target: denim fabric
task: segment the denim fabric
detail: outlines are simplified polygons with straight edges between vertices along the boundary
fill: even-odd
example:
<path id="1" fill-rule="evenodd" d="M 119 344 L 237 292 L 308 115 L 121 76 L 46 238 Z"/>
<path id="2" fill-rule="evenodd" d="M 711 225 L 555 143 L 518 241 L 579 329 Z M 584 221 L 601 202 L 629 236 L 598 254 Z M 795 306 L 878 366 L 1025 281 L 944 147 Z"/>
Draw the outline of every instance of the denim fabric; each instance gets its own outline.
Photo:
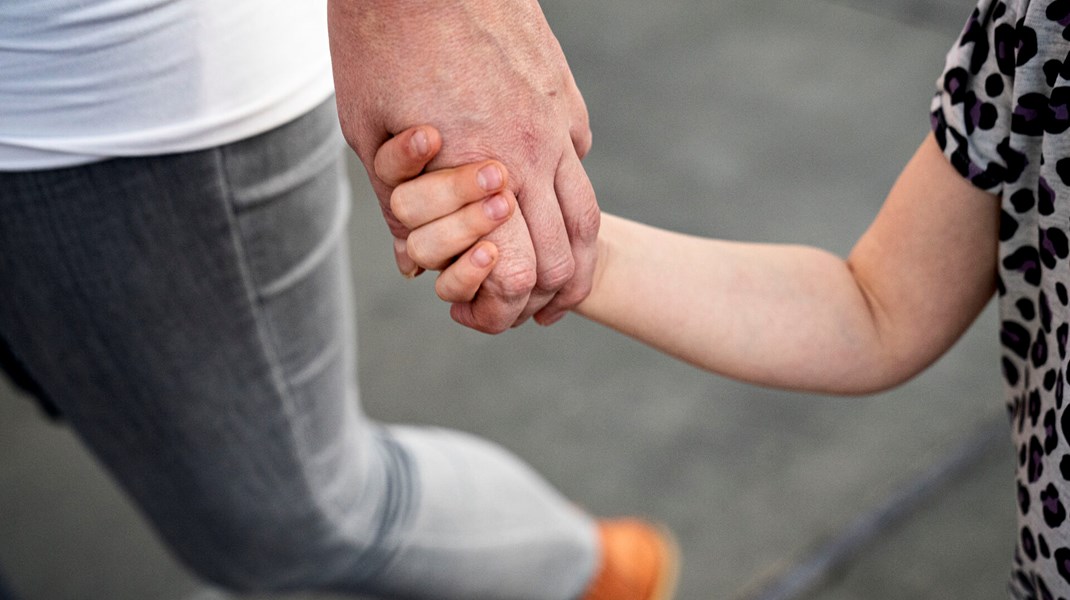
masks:
<path id="1" fill-rule="evenodd" d="M 517 459 L 487 442 L 447 430 L 380 425 L 362 415 L 355 380 L 355 337 L 345 229 L 349 204 L 333 102 L 267 134 L 208 151 L 147 158 L 118 159 L 66 169 L 0 174 L 0 337 L 27 378 L 60 409 L 68 423 L 137 503 L 177 555 L 201 576 L 229 588 L 243 590 L 317 589 L 404 598 L 481 599 L 563 599 L 575 597 L 590 578 L 597 558 L 594 525 Z"/>

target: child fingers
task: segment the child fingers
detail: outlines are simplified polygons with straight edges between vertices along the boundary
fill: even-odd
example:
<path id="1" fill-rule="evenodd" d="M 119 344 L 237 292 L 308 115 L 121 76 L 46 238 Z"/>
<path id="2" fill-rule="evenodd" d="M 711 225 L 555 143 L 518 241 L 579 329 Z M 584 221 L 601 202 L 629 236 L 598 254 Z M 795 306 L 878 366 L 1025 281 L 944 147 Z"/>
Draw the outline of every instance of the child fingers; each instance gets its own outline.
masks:
<path id="1" fill-rule="evenodd" d="M 497 247 L 492 243 L 483 241 L 477 244 L 471 248 L 462 256 L 439 275 L 435 285 L 436 293 L 442 300 L 452 303 L 462 303 L 471 301 L 475 296 L 483 282 L 491 272 L 498 256 Z"/>
<path id="2" fill-rule="evenodd" d="M 483 162 L 468 164 L 459 167 L 434 171 L 400 184 L 391 194 L 390 203 L 391 211 L 400 222 L 410 229 L 414 229 L 434 220 L 454 212 L 464 206 L 492 195 L 504 189 L 507 181 L 507 171 L 499 161 L 488 160 Z"/>
<path id="3" fill-rule="evenodd" d="M 471 203 L 458 210 L 415 229 L 409 235 L 406 241 L 406 255 L 417 265 L 426 269 L 437 270 L 443 268 L 455 257 L 506 221 L 512 214 L 516 205 L 515 197 L 508 190 L 485 198 L 481 201 Z"/>
<path id="4" fill-rule="evenodd" d="M 376 177 L 389 187 L 394 187 L 419 175 L 430 160 L 437 154 L 441 147 L 441 137 L 435 128 L 427 126 L 409 128 L 384 142 L 375 155 L 373 165 Z"/>

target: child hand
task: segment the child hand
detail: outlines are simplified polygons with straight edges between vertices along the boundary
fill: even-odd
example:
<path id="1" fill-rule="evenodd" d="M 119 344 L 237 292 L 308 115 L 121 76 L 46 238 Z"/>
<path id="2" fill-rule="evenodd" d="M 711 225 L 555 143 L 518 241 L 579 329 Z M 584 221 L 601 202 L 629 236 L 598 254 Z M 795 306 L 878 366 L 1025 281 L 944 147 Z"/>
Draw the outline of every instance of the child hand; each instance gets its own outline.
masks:
<path id="1" fill-rule="evenodd" d="M 517 205 L 513 193 L 506 188 L 508 173 L 501 163 L 492 159 L 419 175 L 440 147 L 437 131 L 425 126 L 407 130 L 383 144 L 373 161 L 376 175 L 382 180 L 396 186 L 391 196 L 390 207 L 394 215 L 410 232 L 398 254 L 407 256 L 416 268 L 442 271 L 436 281 L 436 293 L 443 300 L 454 303 L 471 301 L 497 261 L 498 249 L 494 244 L 479 239 L 507 221 Z"/>

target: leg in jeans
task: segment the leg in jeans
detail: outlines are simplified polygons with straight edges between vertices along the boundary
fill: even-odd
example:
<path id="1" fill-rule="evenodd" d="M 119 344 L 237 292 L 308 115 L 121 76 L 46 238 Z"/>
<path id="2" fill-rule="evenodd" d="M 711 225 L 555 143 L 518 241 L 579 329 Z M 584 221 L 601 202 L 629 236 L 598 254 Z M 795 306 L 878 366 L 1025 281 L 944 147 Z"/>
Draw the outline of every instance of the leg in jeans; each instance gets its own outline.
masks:
<path id="1" fill-rule="evenodd" d="M 597 557 L 594 525 L 523 464 L 494 445 L 452 431 L 380 426 L 362 415 L 355 385 L 353 313 L 349 289 L 345 231 L 348 205 L 332 102 L 302 118 L 262 136 L 209 151 L 160 157 L 115 160 L 69 169 L 0 175 L 0 337 L 10 354 L 139 505 L 181 559 L 206 578 L 234 589 L 319 589 L 407 598 L 567 599 L 578 596 L 593 574 Z"/>

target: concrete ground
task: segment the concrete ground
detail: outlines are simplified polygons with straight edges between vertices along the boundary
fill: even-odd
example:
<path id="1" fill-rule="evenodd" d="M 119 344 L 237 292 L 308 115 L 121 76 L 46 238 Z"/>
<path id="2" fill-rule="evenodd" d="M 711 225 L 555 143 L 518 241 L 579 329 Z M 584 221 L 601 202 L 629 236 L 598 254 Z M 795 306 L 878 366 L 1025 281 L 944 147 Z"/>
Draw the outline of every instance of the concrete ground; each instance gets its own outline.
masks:
<path id="1" fill-rule="evenodd" d="M 491 338 L 454 325 L 433 295 L 431 278 L 405 283 L 393 271 L 388 237 L 359 170 L 355 168 L 357 204 L 352 227 L 363 399 L 368 413 L 382 420 L 428 423 L 464 429 L 497 441 L 524 457 L 570 497 L 599 515 L 640 514 L 663 520 L 678 532 L 686 561 L 680 599 L 745 598 L 785 573 L 1003 415 L 995 316 L 991 306 L 956 348 L 920 378 L 889 393 L 853 400 L 755 388 L 705 374 L 573 316 L 551 329 L 527 327 Z M 690 233 L 740 239 L 815 244 L 843 255 L 870 222 L 896 175 L 927 131 L 929 100 L 946 52 L 972 6 L 967 0 L 644 1 L 588 2 L 546 0 L 543 7 L 562 44 L 592 115 L 596 146 L 586 164 L 604 210 Z M 35 408 L 0 383 L 0 572 L 21 599 L 206 600 L 229 597 L 198 582 L 171 559 L 139 516 L 67 430 L 43 422 Z M 1013 547 L 1013 459 L 1008 439 L 1001 439 L 897 526 L 879 532 L 805 598 L 999 598 L 1004 589 Z"/>

